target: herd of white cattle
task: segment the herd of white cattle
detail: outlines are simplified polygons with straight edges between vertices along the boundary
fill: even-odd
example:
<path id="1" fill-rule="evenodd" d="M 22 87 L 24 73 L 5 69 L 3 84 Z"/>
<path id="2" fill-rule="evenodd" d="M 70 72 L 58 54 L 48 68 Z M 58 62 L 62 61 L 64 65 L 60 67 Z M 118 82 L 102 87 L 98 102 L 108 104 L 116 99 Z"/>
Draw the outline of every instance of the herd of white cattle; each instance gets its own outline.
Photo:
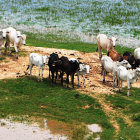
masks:
<path id="1" fill-rule="evenodd" d="M 119 88 L 119 92 L 121 91 L 120 88 L 120 84 L 122 89 L 122 81 L 127 81 L 127 86 L 128 90 L 127 95 L 128 97 L 130 94 L 130 92 L 131 84 L 135 82 L 139 79 L 140 75 L 140 67 L 135 68 L 137 69 L 132 69 L 131 66 L 127 60 L 124 60 L 120 62 L 116 61 L 114 61 L 108 56 L 102 56 L 101 49 L 105 49 L 108 51 L 113 48 L 115 47 L 117 38 L 113 37 L 109 38 L 105 35 L 103 34 L 99 34 L 97 37 L 97 42 L 99 54 L 99 58 L 101 62 L 102 71 L 101 73 L 103 76 L 103 84 L 105 81 L 105 75 L 108 73 L 112 73 L 113 77 L 113 86 L 115 89 L 115 81 L 117 81 L 117 87 Z M 21 45 L 25 45 L 26 43 L 26 36 L 25 34 L 21 34 L 21 32 L 11 27 L 8 28 L 0 30 L 0 56 L 1 54 L 1 47 L 4 43 L 5 49 L 5 52 L 7 52 L 7 45 L 9 48 L 9 53 L 11 53 L 10 46 L 12 43 L 16 52 L 16 58 L 18 58 L 18 49 Z M 38 66 L 38 74 L 40 77 L 40 69 L 42 69 L 41 78 L 42 79 L 43 78 L 43 74 L 44 68 L 46 64 L 47 60 L 51 56 L 42 56 L 36 53 L 31 53 L 29 57 L 29 61 L 30 75 L 31 76 L 33 64 L 34 65 Z M 83 75 L 84 83 L 84 87 L 86 87 L 85 82 L 85 74 L 89 73 L 90 67 L 91 66 L 83 64 L 78 63 L 80 64 L 78 69 L 76 70 L 78 77 L 78 86 L 79 84 L 79 76 L 80 74 Z M 134 55 L 135 59 L 139 59 L 140 61 L 140 48 L 136 48 L 134 52 Z M 75 61 L 80 62 L 74 58 L 72 58 L 68 60 L 71 61 Z M 85 65 L 86 67 L 86 69 L 82 70 Z M 5 41 L 5 45 L 4 42 L 4 40 Z"/>

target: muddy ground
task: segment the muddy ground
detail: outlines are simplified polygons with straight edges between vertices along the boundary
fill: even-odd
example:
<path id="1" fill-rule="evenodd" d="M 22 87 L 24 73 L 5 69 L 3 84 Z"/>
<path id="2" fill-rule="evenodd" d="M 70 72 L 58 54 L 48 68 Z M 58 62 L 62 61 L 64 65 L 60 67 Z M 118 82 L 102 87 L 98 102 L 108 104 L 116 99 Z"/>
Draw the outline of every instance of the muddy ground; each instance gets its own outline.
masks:
<path id="1" fill-rule="evenodd" d="M 80 58 L 79 60 L 84 63 L 90 65 L 90 74 L 87 74 L 86 77 L 86 88 L 83 87 L 83 80 L 81 75 L 80 78 L 80 86 L 78 89 L 77 85 L 76 88 L 77 90 L 82 91 L 86 93 L 90 93 L 92 92 L 100 94 L 112 94 L 117 91 L 117 88 L 113 89 L 112 87 L 113 87 L 112 75 L 110 74 L 109 73 L 106 77 L 106 82 L 104 85 L 102 82 L 101 69 L 101 65 L 98 57 L 98 53 L 88 53 L 80 52 L 72 50 L 57 49 L 51 48 L 34 47 L 28 46 L 24 46 L 20 48 L 27 55 L 23 56 L 20 56 L 19 59 L 16 59 L 15 56 L 5 55 L 6 59 L 2 60 L 0 63 L 0 79 L 15 78 L 17 78 L 21 76 L 24 76 L 28 65 L 29 63 L 29 55 L 31 52 L 35 52 L 42 55 L 49 55 L 54 52 L 58 53 L 59 57 L 63 56 L 67 56 L 69 58 Z M 37 76 L 38 74 L 38 69 L 35 65 L 33 68 L 32 75 Z M 46 65 L 44 73 L 44 78 L 48 78 L 48 66 Z M 140 78 L 137 82 L 132 85 L 133 87 L 137 87 L 140 88 Z M 76 75 L 75 77 L 75 85 L 76 85 L 78 84 Z M 126 86 L 126 82 L 123 82 L 123 86 Z M 59 80 L 56 82 L 59 83 Z"/>

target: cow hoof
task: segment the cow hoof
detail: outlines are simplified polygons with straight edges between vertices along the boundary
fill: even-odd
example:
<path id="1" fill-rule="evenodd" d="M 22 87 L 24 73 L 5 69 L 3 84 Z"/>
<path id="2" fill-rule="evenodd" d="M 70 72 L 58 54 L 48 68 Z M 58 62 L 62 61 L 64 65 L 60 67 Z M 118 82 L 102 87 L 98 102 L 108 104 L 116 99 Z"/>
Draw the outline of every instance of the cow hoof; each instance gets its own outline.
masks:
<path id="1" fill-rule="evenodd" d="M 101 82 L 105 83 L 105 79 Z"/>

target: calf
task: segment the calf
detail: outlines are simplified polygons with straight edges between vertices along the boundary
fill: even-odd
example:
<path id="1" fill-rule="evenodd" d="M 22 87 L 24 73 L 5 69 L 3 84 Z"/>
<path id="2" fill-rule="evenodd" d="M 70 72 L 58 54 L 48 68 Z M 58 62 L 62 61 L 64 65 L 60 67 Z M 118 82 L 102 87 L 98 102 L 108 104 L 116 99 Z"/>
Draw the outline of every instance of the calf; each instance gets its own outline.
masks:
<path id="1" fill-rule="evenodd" d="M 54 80 L 54 73 L 56 73 L 55 80 L 55 84 L 56 82 L 56 81 L 58 73 L 58 65 L 57 67 L 56 62 L 60 61 L 59 60 L 58 54 L 54 53 L 52 53 L 49 58 L 48 64 L 49 68 L 49 79 L 50 77 L 50 71 L 52 75 L 52 84 Z"/>
<path id="2" fill-rule="evenodd" d="M 136 82 L 140 76 L 140 68 L 136 68 L 135 70 L 128 70 L 124 67 L 123 66 L 119 66 L 118 69 L 117 73 L 117 77 L 119 82 L 118 81 L 119 85 L 119 93 L 121 91 L 120 88 L 120 83 L 121 85 L 121 89 L 122 87 L 122 81 L 127 81 L 127 87 L 128 89 L 127 96 L 131 95 L 130 94 L 130 92 L 131 84 Z"/>
<path id="3" fill-rule="evenodd" d="M 42 82 L 44 68 L 47 60 L 48 56 L 42 56 L 36 53 L 31 53 L 29 57 L 29 63 L 30 63 L 27 69 L 27 70 L 30 69 L 30 76 L 31 78 L 32 69 L 33 65 L 38 66 L 38 80 L 40 76 L 40 69 L 42 69 L 41 80 Z"/>
<path id="4" fill-rule="evenodd" d="M 79 87 L 79 75 L 82 75 L 83 77 L 84 85 L 84 89 L 86 87 L 85 80 L 85 74 L 89 74 L 90 66 L 88 65 L 82 64 L 84 63 L 79 63 L 79 69 L 77 70 L 78 84 Z"/>
<path id="5" fill-rule="evenodd" d="M 79 87 L 79 75 L 82 75 L 83 77 L 84 85 L 84 89 L 86 87 L 85 80 L 85 74 L 89 74 L 90 66 L 88 65 L 86 65 L 80 62 L 76 59 L 74 58 L 70 58 L 69 61 L 77 61 L 79 64 L 79 69 L 77 71 L 78 85 Z"/>
<path id="6" fill-rule="evenodd" d="M 79 68 L 79 63 L 76 61 L 68 61 L 70 60 L 66 57 L 62 56 L 60 59 L 59 65 L 62 72 L 61 73 L 61 83 L 63 86 L 63 76 L 65 72 L 67 76 L 66 80 L 67 82 L 67 89 L 69 86 L 69 75 L 71 75 L 71 81 L 74 89 L 74 75 Z"/>

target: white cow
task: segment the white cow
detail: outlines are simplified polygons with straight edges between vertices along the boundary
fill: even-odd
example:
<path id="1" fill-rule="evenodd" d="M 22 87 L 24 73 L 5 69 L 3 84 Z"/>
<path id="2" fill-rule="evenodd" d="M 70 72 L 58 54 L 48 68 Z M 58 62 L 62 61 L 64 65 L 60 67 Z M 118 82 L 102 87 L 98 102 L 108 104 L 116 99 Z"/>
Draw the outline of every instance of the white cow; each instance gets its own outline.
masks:
<path id="1" fill-rule="evenodd" d="M 77 61 L 79 64 L 79 69 L 77 71 L 78 85 L 79 87 L 79 75 L 82 75 L 83 76 L 84 86 L 85 87 L 86 87 L 85 80 L 85 74 L 89 74 L 90 66 L 88 65 L 86 65 L 80 62 L 76 59 L 74 58 L 70 58 L 69 61 Z"/>
<path id="2" fill-rule="evenodd" d="M 131 95 L 130 94 L 130 92 L 131 84 L 136 82 L 140 76 L 140 68 L 136 68 L 135 70 L 128 70 L 124 67 L 123 66 L 119 66 L 118 68 L 117 75 L 119 87 L 119 93 L 120 91 L 120 83 L 121 85 L 121 89 L 122 87 L 122 81 L 127 81 L 127 87 L 128 89 L 127 96 Z"/>
<path id="3" fill-rule="evenodd" d="M 140 48 L 136 48 L 134 51 L 135 63 L 136 67 L 140 67 Z"/>
<path id="4" fill-rule="evenodd" d="M 101 59 L 102 72 L 103 76 L 103 84 L 105 82 L 105 78 L 106 72 L 112 73 L 113 77 L 113 84 L 115 89 L 115 83 L 117 71 L 119 66 L 121 66 L 121 65 L 127 68 L 131 68 L 131 66 L 127 60 L 124 60 L 120 62 L 116 61 L 114 61 L 108 56 L 103 56 Z"/>
<path id="5" fill-rule="evenodd" d="M 30 67 L 30 76 L 31 78 L 32 69 L 33 65 L 38 66 L 38 77 L 39 75 L 38 79 L 40 76 L 40 69 L 42 69 L 41 80 L 42 82 L 44 68 L 47 60 L 48 57 L 49 59 L 49 56 L 42 56 L 36 53 L 31 53 L 29 57 L 29 64 L 30 62 L 28 69 L 27 67 L 27 71 Z"/>
<path id="6" fill-rule="evenodd" d="M 97 37 L 97 42 L 99 54 L 99 58 L 101 59 L 102 55 L 101 50 L 104 49 L 102 50 L 107 50 L 107 52 L 111 49 L 113 49 L 114 48 L 116 44 L 116 40 L 118 40 L 114 37 L 110 37 L 112 38 L 110 40 L 106 35 L 102 34 L 99 34 Z"/>
<path id="7" fill-rule="evenodd" d="M 85 74 L 89 74 L 90 66 L 88 65 L 86 65 L 82 63 L 80 63 L 79 66 L 79 70 L 77 70 L 77 74 L 78 82 L 78 87 L 79 85 L 79 75 L 82 75 L 83 76 L 84 86 L 85 87 L 86 87 L 85 80 Z"/>
<path id="8" fill-rule="evenodd" d="M 134 55 L 135 59 L 140 59 L 140 48 L 136 48 L 134 51 Z"/>
<path id="9" fill-rule="evenodd" d="M 20 31 L 15 31 L 17 30 L 11 27 L 1 30 L 3 31 L 3 37 L 6 38 L 5 49 L 6 49 L 5 52 L 7 49 L 7 45 L 9 48 L 9 53 L 11 53 L 10 47 L 10 43 L 12 43 L 14 46 L 16 53 L 16 58 L 18 58 L 18 49 L 22 44 L 25 45 L 26 43 L 26 35 L 20 33 Z"/>

